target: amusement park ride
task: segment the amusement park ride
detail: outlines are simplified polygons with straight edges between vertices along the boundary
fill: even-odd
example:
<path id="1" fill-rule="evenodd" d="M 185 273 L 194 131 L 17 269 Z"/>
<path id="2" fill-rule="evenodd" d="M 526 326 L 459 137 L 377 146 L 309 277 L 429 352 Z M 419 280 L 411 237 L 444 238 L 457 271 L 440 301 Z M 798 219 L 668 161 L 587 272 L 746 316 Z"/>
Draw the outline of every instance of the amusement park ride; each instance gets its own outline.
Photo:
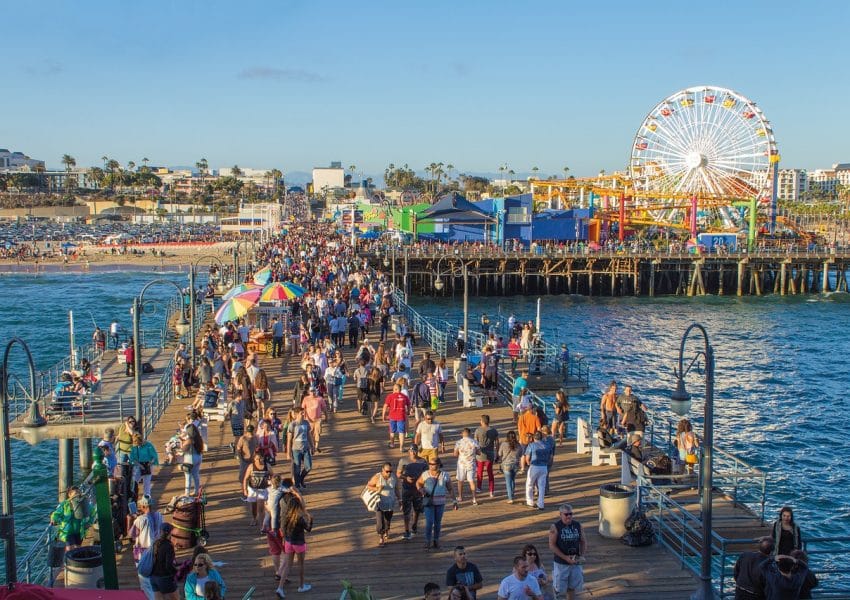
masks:
<path id="1" fill-rule="evenodd" d="M 776 233 L 777 179 L 780 156 L 770 123 L 756 104 L 733 90 L 711 86 L 698 86 L 679 91 L 659 102 L 645 117 L 633 140 L 627 173 L 585 178 L 534 182 L 535 206 L 589 208 L 591 213 L 590 234 L 594 242 L 615 234 L 622 243 L 629 231 L 641 227 L 658 230 L 665 228 L 686 230 L 694 240 L 699 232 L 746 233 L 751 248 L 759 227 L 771 234 Z"/>

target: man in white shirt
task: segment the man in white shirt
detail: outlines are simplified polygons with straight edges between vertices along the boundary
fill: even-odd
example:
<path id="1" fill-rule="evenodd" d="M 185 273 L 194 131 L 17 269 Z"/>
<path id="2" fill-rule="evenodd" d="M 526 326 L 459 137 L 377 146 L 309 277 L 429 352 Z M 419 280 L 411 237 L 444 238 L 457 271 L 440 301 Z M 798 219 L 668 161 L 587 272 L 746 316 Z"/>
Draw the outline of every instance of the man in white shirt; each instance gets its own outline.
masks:
<path id="1" fill-rule="evenodd" d="M 246 325 L 244 319 L 240 320 L 240 324 L 238 328 L 237 327 L 237 332 L 243 344 L 243 345 L 247 345 L 249 341 L 250 328 Z"/>
<path id="2" fill-rule="evenodd" d="M 445 443 L 440 423 L 435 420 L 433 411 L 427 411 L 424 420 L 417 425 L 414 442 L 420 449 L 420 456 L 427 459 L 432 459 L 437 460 L 439 452 L 445 452 Z"/>
<path id="3" fill-rule="evenodd" d="M 497 596 L 498 600 L 542 600 L 543 596 L 538 582 L 536 578 L 528 576 L 528 564 L 524 556 L 516 556 L 513 562 L 514 565 L 512 574 L 502 580 L 499 587 Z"/>
<path id="4" fill-rule="evenodd" d="M 479 450 L 479 445 L 471 435 L 471 430 L 465 427 L 462 431 L 462 438 L 455 443 L 453 455 L 457 458 L 457 469 L 456 476 L 458 489 L 457 496 L 459 502 L 463 501 L 463 485 L 465 481 L 468 482 L 471 492 L 473 505 L 478 505 L 476 494 L 475 478 L 476 472 L 476 455 Z"/>

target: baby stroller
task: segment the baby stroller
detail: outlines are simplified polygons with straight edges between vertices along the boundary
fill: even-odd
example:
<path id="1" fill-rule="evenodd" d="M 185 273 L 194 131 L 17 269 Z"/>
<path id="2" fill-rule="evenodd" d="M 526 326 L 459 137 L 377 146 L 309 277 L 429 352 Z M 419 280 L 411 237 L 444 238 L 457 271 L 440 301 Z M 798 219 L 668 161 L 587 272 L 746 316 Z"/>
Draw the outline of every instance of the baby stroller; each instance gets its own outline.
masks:
<path id="1" fill-rule="evenodd" d="M 181 496 L 173 498 L 165 511 L 171 513 L 174 530 L 172 534 L 172 540 L 175 548 L 185 549 L 192 548 L 199 544 L 205 546 L 209 537 L 205 521 L 205 512 L 206 498 L 203 488 L 197 496 Z"/>

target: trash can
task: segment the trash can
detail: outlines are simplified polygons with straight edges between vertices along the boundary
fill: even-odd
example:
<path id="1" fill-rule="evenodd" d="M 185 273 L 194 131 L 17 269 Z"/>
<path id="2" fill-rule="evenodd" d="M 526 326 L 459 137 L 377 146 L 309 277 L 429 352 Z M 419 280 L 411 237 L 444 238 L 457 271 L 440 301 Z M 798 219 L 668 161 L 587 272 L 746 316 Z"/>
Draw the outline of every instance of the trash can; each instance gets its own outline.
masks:
<path id="1" fill-rule="evenodd" d="M 65 554 L 65 587 L 81 589 L 104 589 L 102 557 L 100 546 L 85 546 L 68 550 Z"/>
<path id="2" fill-rule="evenodd" d="M 636 490 L 628 486 L 617 484 L 605 484 L 600 487 L 599 496 L 599 534 L 604 537 L 615 539 L 622 537 L 626 532 L 625 523 L 636 503 Z"/>

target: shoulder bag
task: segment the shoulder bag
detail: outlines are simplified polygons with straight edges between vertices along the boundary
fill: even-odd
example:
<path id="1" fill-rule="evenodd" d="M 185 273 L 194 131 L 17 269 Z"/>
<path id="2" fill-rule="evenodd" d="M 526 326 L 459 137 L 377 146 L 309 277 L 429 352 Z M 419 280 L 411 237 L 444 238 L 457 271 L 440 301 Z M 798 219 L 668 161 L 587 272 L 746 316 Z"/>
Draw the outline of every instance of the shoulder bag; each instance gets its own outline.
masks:
<path id="1" fill-rule="evenodd" d="M 368 511 L 372 512 L 376 510 L 381 498 L 380 492 L 372 490 L 367 486 L 361 491 L 360 497 L 365 506 Z"/>

